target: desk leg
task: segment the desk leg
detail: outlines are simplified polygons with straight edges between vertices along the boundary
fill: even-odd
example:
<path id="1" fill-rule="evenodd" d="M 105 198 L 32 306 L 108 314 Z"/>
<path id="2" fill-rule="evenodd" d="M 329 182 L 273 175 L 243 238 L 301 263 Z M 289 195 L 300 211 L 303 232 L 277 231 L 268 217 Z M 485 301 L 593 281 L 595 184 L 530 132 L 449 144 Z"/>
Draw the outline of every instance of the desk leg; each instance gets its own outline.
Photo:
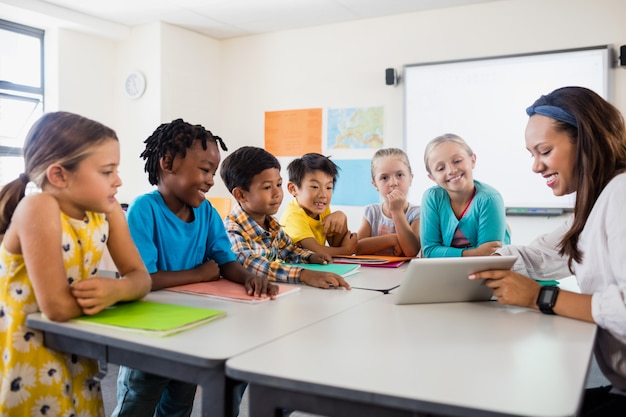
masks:
<path id="1" fill-rule="evenodd" d="M 201 417 L 230 417 L 231 411 L 230 404 L 227 402 L 225 392 L 225 377 L 222 366 L 219 370 L 204 371 L 197 384 L 202 387 L 201 394 Z"/>
<path id="2" fill-rule="evenodd" d="M 430 414 L 424 414 L 376 405 L 371 403 L 365 403 L 314 394 L 303 393 L 279 388 L 262 386 L 251 383 L 249 387 L 249 417 L 281 417 L 283 408 L 332 417 L 422 417 L 433 416 Z"/>

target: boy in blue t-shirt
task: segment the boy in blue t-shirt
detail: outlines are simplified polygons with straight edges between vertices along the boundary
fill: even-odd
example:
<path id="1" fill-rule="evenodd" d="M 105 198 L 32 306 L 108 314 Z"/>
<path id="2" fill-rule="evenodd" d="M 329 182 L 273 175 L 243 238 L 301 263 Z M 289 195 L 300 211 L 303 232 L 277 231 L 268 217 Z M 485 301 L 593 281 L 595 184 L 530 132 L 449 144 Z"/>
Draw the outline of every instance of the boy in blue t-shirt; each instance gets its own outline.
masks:
<path id="1" fill-rule="evenodd" d="M 149 182 L 158 189 L 138 197 L 129 208 L 128 215 L 129 228 L 133 239 L 152 278 L 152 290 L 203 281 L 217 280 L 221 277 L 243 284 L 241 289 L 251 295 L 274 298 L 279 288 L 268 282 L 267 278 L 250 273 L 239 263 L 230 248 L 230 242 L 218 213 L 206 199 L 205 195 L 214 184 L 214 177 L 220 161 L 219 143 L 223 150 L 227 150 L 222 140 L 199 125 L 192 125 L 179 119 L 158 127 L 146 141 L 146 148 L 140 156 L 146 160 L 145 170 L 149 175 Z M 158 376 L 121 365 L 117 383 L 117 406 L 112 416 L 169 416 L 190 416 L 197 385 Z"/>

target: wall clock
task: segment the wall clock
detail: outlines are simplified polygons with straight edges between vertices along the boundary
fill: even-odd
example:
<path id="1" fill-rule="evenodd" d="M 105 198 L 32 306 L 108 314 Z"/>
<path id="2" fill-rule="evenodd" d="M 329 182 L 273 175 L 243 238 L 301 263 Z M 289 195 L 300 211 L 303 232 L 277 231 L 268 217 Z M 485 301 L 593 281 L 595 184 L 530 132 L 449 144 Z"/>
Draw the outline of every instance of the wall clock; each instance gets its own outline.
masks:
<path id="1" fill-rule="evenodd" d="M 145 90 L 146 86 L 146 81 L 144 76 L 141 72 L 135 71 L 130 73 L 125 77 L 124 84 L 124 91 L 127 97 L 133 99 L 137 99 L 142 96 Z"/>

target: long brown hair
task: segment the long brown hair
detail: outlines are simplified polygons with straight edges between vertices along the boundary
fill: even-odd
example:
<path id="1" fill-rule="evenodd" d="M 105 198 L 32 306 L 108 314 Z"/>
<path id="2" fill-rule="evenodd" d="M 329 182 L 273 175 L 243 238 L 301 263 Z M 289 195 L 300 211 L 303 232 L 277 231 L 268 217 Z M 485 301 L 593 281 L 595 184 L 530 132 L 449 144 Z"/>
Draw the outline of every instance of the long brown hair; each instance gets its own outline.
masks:
<path id="1" fill-rule="evenodd" d="M 3 236 L 9 226 L 13 214 L 20 200 L 24 197 L 27 184 L 32 181 L 38 188 L 42 188 L 46 182 L 46 170 L 52 163 L 58 163 L 69 171 L 75 170 L 80 162 L 89 156 L 94 146 L 101 144 L 103 141 L 111 139 L 118 140 L 115 132 L 100 123 L 69 112 L 51 112 L 43 115 L 31 128 L 28 133 L 24 144 L 23 151 L 25 170 L 19 177 L 5 185 L 0 191 L 0 236 Z"/>
<path id="2" fill-rule="evenodd" d="M 577 127 L 565 122 L 554 120 L 556 130 L 568 134 L 576 147 L 574 178 L 577 192 L 574 210 L 574 220 L 570 229 L 563 237 L 560 243 L 560 254 L 569 256 L 568 267 L 572 268 L 572 261 L 581 262 L 584 254 L 578 249 L 578 240 L 593 207 L 601 192 L 611 179 L 626 168 L 626 131 L 623 117 L 617 109 L 593 91 L 582 87 L 562 87 L 538 99 L 532 106 L 550 105 L 565 110 L 575 117 Z"/>

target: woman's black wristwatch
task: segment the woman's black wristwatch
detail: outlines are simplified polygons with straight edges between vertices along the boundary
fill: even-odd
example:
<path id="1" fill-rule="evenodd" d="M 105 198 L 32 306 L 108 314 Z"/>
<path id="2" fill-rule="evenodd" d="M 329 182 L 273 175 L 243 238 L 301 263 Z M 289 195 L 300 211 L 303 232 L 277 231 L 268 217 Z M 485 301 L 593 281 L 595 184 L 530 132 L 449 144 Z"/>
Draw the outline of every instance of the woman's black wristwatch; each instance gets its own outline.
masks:
<path id="1" fill-rule="evenodd" d="M 549 314 L 554 315 L 553 308 L 556 302 L 559 291 L 560 290 L 558 286 L 542 286 L 539 293 L 536 303 L 540 311 L 545 314 Z"/>

